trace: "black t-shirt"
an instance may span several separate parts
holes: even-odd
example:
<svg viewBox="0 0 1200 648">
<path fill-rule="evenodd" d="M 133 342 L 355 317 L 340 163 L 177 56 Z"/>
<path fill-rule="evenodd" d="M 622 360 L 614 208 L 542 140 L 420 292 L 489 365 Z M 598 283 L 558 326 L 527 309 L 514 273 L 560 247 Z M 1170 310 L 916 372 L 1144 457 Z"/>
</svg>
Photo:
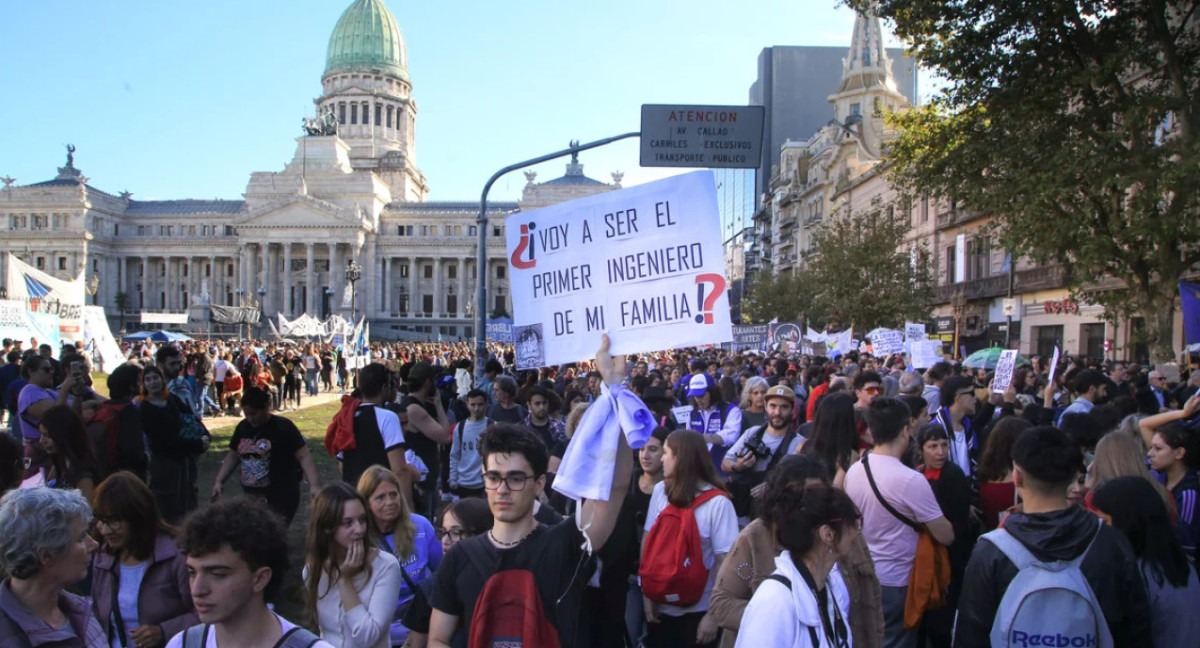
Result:
<svg viewBox="0 0 1200 648">
<path fill-rule="evenodd" d="M 520 424 L 528 414 L 526 408 L 516 403 L 512 409 L 505 409 L 498 404 L 494 404 L 488 408 L 486 413 L 487 417 L 492 420 L 499 423 L 507 423 Z"/>
<path fill-rule="evenodd" d="M 439 447 L 437 443 L 411 426 L 404 431 L 407 445 L 426 465 L 429 471 L 429 479 L 435 479 L 440 470 L 440 462 Z M 418 400 L 406 394 L 399 402 L 400 411 L 407 412 L 411 405 L 418 404 L 435 422 L 437 419 L 437 409 L 433 403 Z"/>
<path fill-rule="evenodd" d="M 501 568 L 522 568 L 531 571 L 542 599 L 543 611 L 548 621 L 558 630 L 561 647 L 568 648 L 587 646 L 590 628 L 590 615 L 586 614 L 582 604 L 583 592 L 595 569 L 595 563 L 582 548 L 584 540 L 573 519 L 566 519 L 554 526 L 539 525 L 531 536 L 516 547 L 503 550 L 496 548 L 485 534 L 465 539 L 453 546 L 443 559 L 436 573 L 431 605 L 446 614 L 458 617 L 458 628 L 451 643 L 454 648 L 466 648 L 476 603 L 488 579 Z M 492 569 L 487 573 L 481 573 L 467 552 L 467 542 L 483 548 Z"/>
<path fill-rule="evenodd" d="M 241 461 L 241 475 L 240 482 L 244 490 L 263 492 L 269 501 L 280 499 L 293 498 L 297 495 L 301 473 L 299 462 L 295 459 L 295 453 L 306 446 L 305 440 L 293 422 L 283 417 L 273 415 L 262 427 L 254 428 L 245 418 L 237 425 L 229 444 L 230 450 L 237 453 Z"/>
</svg>

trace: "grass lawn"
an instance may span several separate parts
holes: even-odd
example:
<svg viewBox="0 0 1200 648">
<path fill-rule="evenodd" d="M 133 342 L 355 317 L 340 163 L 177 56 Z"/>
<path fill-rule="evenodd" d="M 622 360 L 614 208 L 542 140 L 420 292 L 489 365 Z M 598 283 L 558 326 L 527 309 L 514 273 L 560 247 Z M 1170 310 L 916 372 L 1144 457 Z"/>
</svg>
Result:
<svg viewBox="0 0 1200 648">
<path fill-rule="evenodd" d="M 309 511 L 309 501 L 306 484 L 302 483 L 300 487 L 302 492 L 300 508 L 288 531 L 288 540 L 290 569 L 287 573 L 281 598 L 277 605 L 277 611 L 286 618 L 295 622 L 307 622 L 301 576 L 305 552 L 305 537 Z M 323 483 L 339 479 L 336 460 L 328 455 L 323 445 L 326 428 L 340 407 L 340 402 L 334 402 L 288 413 L 284 416 L 294 422 L 307 441 L 309 450 L 315 461 L 319 477 Z M 206 502 L 234 430 L 234 425 L 210 429 L 212 443 L 208 452 L 200 457 L 198 483 L 201 500 Z M 236 476 L 227 481 L 223 497 L 232 497 L 242 494 Z"/>
</svg>

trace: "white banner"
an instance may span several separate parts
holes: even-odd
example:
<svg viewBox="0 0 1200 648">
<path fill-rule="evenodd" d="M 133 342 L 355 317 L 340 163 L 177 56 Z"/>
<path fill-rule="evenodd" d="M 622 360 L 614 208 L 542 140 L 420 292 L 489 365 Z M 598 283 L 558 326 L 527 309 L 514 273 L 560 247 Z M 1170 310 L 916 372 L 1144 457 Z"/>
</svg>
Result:
<svg viewBox="0 0 1200 648">
<path fill-rule="evenodd" d="M 612 192 L 605 193 L 506 217 L 506 227 L 514 310 L 514 335 L 518 368 L 530 368 L 579 361 L 593 356 L 604 331 L 611 335 L 613 355 L 729 342 L 733 341 L 720 232 L 720 220 L 712 172 L 698 171 Z"/>
<path fill-rule="evenodd" d="M 162 313 L 140 312 L 140 322 L 144 324 L 187 324 L 189 320 L 189 316 L 186 312 L 182 313 Z"/>
<path fill-rule="evenodd" d="M 91 354 L 93 361 L 93 368 L 98 371 L 111 374 L 114 369 L 126 361 L 125 357 L 110 330 L 103 307 L 98 306 L 84 306 L 84 326 L 87 339 L 87 349 Z"/>
<path fill-rule="evenodd" d="M 85 288 L 81 273 L 75 280 L 64 280 L 56 278 L 25 263 L 9 252 L 8 260 L 7 289 L 9 299 L 22 302 L 26 310 L 58 316 L 61 339 L 73 341 L 84 341 L 83 324 L 83 308 L 85 301 Z"/>
<path fill-rule="evenodd" d="M 42 344 L 49 344 L 57 352 L 60 346 L 59 318 L 55 315 L 31 312 L 26 309 L 26 303 L 14 300 L 0 300 L 0 337 L 22 341 L 26 350 Z M 32 344 L 36 339 L 37 345 Z"/>
</svg>

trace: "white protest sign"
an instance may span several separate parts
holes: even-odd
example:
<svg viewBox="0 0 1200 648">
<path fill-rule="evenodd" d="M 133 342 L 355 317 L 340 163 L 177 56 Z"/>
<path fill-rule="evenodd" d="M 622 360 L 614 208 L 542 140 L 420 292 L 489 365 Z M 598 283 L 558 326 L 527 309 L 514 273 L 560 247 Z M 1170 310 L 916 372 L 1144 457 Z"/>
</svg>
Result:
<svg viewBox="0 0 1200 648">
<path fill-rule="evenodd" d="M 918 323 L 906 322 L 904 330 L 904 341 L 909 344 L 920 341 L 926 341 L 926 326 L 922 323 Z"/>
<path fill-rule="evenodd" d="M 514 310 L 513 325 L 517 367 L 523 369 L 574 362 L 593 356 L 604 331 L 610 334 L 613 355 L 733 342 L 714 178 L 710 171 L 699 171 L 508 216 L 505 221 Z"/>
<path fill-rule="evenodd" d="M 1049 384 L 1054 384 L 1054 377 L 1060 357 L 1060 350 L 1056 345 L 1053 350 L 1051 362 L 1049 367 L 1048 380 Z"/>
<path fill-rule="evenodd" d="M 685 405 L 672 408 L 671 411 L 676 423 L 681 427 L 686 428 L 690 423 L 691 413 L 693 409 L 692 405 Z"/>
<path fill-rule="evenodd" d="M 1006 350 L 1001 352 L 995 371 L 993 383 L 993 393 L 1002 393 L 1006 392 L 1012 381 L 1017 359 L 1018 352 L 1015 350 Z"/>
<path fill-rule="evenodd" d="M 915 341 L 910 345 L 912 365 L 917 368 L 926 369 L 941 360 L 940 352 L 942 347 L 940 341 L 926 341 Z"/>
<path fill-rule="evenodd" d="M 871 341 L 875 356 L 880 356 L 904 352 L 904 345 L 903 332 L 892 330 L 877 330 Z"/>
</svg>

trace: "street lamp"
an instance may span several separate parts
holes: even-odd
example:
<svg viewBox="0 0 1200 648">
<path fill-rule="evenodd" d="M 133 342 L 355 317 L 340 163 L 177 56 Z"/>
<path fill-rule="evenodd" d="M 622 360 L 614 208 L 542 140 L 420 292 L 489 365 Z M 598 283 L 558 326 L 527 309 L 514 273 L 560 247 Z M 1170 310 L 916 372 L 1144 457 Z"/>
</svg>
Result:
<svg viewBox="0 0 1200 648">
<path fill-rule="evenodd" d="M 245 293 L 245 289 L 239 286 L 235 291 L 237 298 L 236 304 L 243 308 L 247 306 Z M 239 337 L 242 337 L 242 322 L 239 322 L 237 326 L 238 327 L 237 332 Z M 238 318 L 244 319 L 243 315 Z"/>
<path fill-rule="evenodd" d="M 257 292 L 259 296 L 258 304 L 262 306 L 263 311 L 260 315 L 260 334 L 261 336 L 264 325 L 261 320 L 265 318 L 265 303 L 266 305 L 265 297 L 267 293 L 267 290 L 265 286 L 260 286 Z"/>
</svg>

